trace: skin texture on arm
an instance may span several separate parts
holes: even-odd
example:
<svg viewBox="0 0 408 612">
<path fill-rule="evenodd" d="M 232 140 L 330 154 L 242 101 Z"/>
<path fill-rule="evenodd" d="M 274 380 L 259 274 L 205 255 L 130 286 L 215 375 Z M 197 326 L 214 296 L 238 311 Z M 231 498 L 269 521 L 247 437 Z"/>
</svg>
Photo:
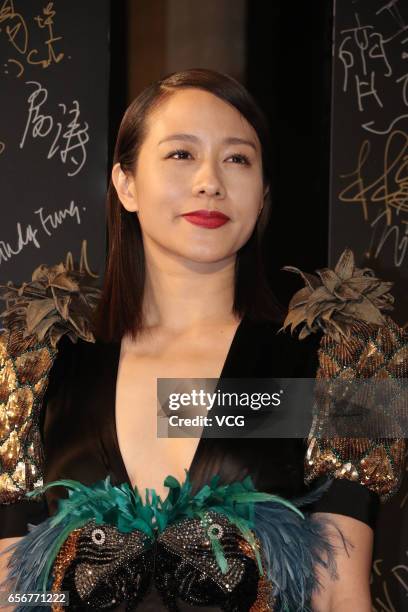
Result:
<svg viewBox="0 0 408 612">
<path fill-rule="evenodd" d="M 326 571 L 318 570 L 318 575 L 322 588 L 313 595 L 312 602 L 313 612 L 358 612 L 372 612 L 369 582 L 372 561 L 373 541 L 373 530 L 366 524 L 361 521 L 347 516 L 331 513 L 313 513 L 316 518 L 328 519 L 334 523 L 342 533 L 347 542 L 347 551 L 334 531 L 334 527 L 330 529 L 333 539 L 333 543 L 336 547 L 336 559 L 338 579 L 333 581 Z"/>
<path fill-rule="evenodd" d="M 7 573 L 7 563 L 10 553 L 11 552 L 4 554 L 0 554 L 0 584 L 6 579 Z M 0 553 L 3 553 L 4 550 L 13 543 L 18 541 L 22 538 L 16 537 L 12 538 L 6 538 L 0 539 Z M 14 610 L 14 606 L 0 606 L 1 611 L 10 612 Z M 2 587 L 1 591 L 5 591 L 4 587 Z M 8 590 L 12 590 L 10 586 Z"/>
</svg>

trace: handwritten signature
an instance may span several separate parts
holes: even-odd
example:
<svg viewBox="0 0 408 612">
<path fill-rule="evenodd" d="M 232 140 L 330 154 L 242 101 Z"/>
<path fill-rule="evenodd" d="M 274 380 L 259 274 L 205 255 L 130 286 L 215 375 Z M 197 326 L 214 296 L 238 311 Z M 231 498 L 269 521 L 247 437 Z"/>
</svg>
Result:
<svg viewBox="0 0 408 612">
<path fill-rule="evenodd" d="M 359 15 L 355 13 L 356 26 L 341 31 L 342 40 L 339 46 L 338 57 L 343 66 L 344 73 L 343 80 L 343 92 L 349 91 L 350 75 L 354 74 L 355 90 L 359 111 L 364 112 L 363 99 L 372 97 L 381 108 L 383 104 L 375 84 L 376 72 L 371 66 L 377 67 L 379 60 L 383 65 L 384 77 L 392 76 L 392 67 L 387 56 L 385 45 L 386 41 L 380 32 L 376 32 L 372 24 L 361 25 Z"/>
<path fill-rule="evenodd" d="M 19 221 L 16 225 L 16 231 L 17 235 L 16 239 L 16 243 L 14 247 L 8 242 L 0 241 L 0 264 L 9 260 L 14 256 L 19 254 L 28 243 L 33 243 L 36 248 L 40 248 L 40 244 L 37 239 L 38 229 L 34 229 L 31 224 L 23 228 Z"/>
<path fill-rule="evenodd" d="M 387 224 L 391 223 L 393 209 L 398 215 L 402 212 L 408 212 L 408 135 L 400 130 L 395 130 L 388 136 L 385 146 L 383 161 L 383 172 L 378 178 L 366 184 L 362 174 L 370 155 L 371 145 L 369 140 L 364 140 L 358 154 L 357 167 L 353 172 L 341 175 L 341 178 L 352 178 L 351 182 L 342 190 L 339 196 L 340 200 L 344 202 L 358 203 L 362 205 L 365 220 L 368 220 L 368 205 L 370 201 L 384 204 L 387 215 Z"/>
<path fill-rule="evenodd" d="M 39 217 L 40 225 L 36 226 L 32 224 L 23 225 L 20 221 L 16 223 L 16 235 L 14 241 L 6 241 L 0 240 L 0 265 L 5 262 L 9 261 L 15 256 L 19 254 L 30 244 L 34 245 L 37 249 L 41 248 L 39 233 L 42 230 L 46 235 L 51 236 L 64 222 L 67 218 L 71 218 L 75 220 L 77 224 L 81 224 L 81 220 L 79 208 L 72 200 L 68 208 L 60 209 L 48 214 L 44 213 L 43 207 L 33 212 Z"/>
<path fill-rule="evenodd" d="M 44 42 L 47 52 L 46 57 L 39 57 L 40 51 L 36 48 L 30 48 L 29 41 L 29 28 L 25 19 L 21 13 L 16 12 L 13 0 L 5 0 L 0 8 L 0 24 L 5 23 L 4 31 L 10 43 L 15 51 L 22 55 L 28 64 L 40 66 L 44 69 L 48 68 L 52 63 L 58 63 L 65 57 L 63 52 L 56 52 L 54 47 L 55 43 L 62 40 L 63 36 L 55 36 L 53 31 L 54 19 L 56 12 L 54 9 L 54 2 L 50 2 L 42 9 L 42 15 L 37 15 L 34 19 L 40 29 L 46 30 L 48 37 Z M 19 71 L 16 77 L 20 77 L 24 71 L 24 66 L 20 61 L 14 58 L 9 58 L 7 62 L 17 65 Z"/>
<path fill-rule="evenodd" d="M 393 260 L 395 267 L 401 267 L 407 254 L 408 242 L 408 220 L 403 220 L 402 223 L 405 227 L 404 229 L 397 224 L 387 225 L 387 211 L 384 210 L 371 222 L 370 226 L 373 230 L 371 235 L 370 242 L 369 252 L 371 256 L 371 250 L 374 246 L 377 230 L 377 224 L 379 224 L 381 220 L 384 222 L 380 236 L 374 252 L 374 258 L 378 258 L 382 250 L 389 239 L 394 239 Z"/>
<path fill-rule="evenodd" d="M 28 115 L 23 135 L 19 145 L 23 149 L 29 133 L 33 139 L 40 138 L 45 138 L 53 132 L 53 138 L 47 154 L 47 159 L 52 158 L 58 152 L 62 163 L 69 163 L 76 169 L 66 174 L 71 177 L 79 173 L 85 164 L 87 157 L 86 145 L 90 139 L 88 132 L 90 126 L 85 121 L 82 125 L 79 121 L 80 114 L 79 101 L 73 100 L 71 108 L 67 111 L 67 107 L 64 103 L 57 104 L 62 110 L 62 114 L 72 117 L 63 130 L 62 123 L 55 120 L 51 114 L 43 114 L 42 109 L 48 97 L 48 90 L 36 81 L 27 81 L 26 85 L 35 85 L 35 90 L 28 96 Z"/>
<path fill-rule="evenodd" d="M 397 1 L 390 0 L 368 18 L 368 13 L 361 21 L 358 12 L 354 12 L 354 24 L 350 21 L 350 26 L 339 31 L 336 55 L 338 62 L 342 91 L 352 94 L 352 101 L 356 101 L 359 113 L 364 113 L 378 107 L 382 109 L 391 101 L 391 108 L 395 110 L 396 97 L 402 96 L 403 105 L 408 106 L 408 75 L 403 64 L 398 58 L 406 59 L 408 55 L 407 51 L 401 50 L 400 45 L 405 45 L 408 41 L 403 36 L 408 27 L 405 23 Z M 394 21 L 397 30 L 392 31 L 384 27 L 387 21 L 389 26 Z M 401 68 L 406 72 L 402 75 L 397 73 Z M 388 33 L 386 37 L 381 31 L 385 28 Z M 374 125 L 374 121 L 370 121 L 367 126 Z M 387 16 L 381 14 L 385 11 L 389 12 Z M 367 127 L 371 131 L 376 131 Z"/>
</svg>

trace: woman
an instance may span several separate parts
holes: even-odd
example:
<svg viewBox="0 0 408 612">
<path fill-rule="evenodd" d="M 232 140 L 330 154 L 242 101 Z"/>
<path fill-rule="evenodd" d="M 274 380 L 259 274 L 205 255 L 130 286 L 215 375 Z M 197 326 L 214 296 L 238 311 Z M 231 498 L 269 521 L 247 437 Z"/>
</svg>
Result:
<svg viewBox="0 0 408 612">
<path fill-rule="evenodd" d="M 300 343 L 286 334 L 277 334 L 281 323 L 280 314 L 266 287 L 259 254 L 260 240 L 268 215 L 271 184 L 271 154 L 263 118 L 247 91 L 230 77 L 206 70 L 191 70 L 171 75 L 146 89 L 128 108 L 119 130 L 108 200 L 109 251 L 103 290 L 93 331 L 97 341 L 93 344 L 80 307 L 69 333 L 80 338 L 76 344 L 67 339 L 69 300 L 61 297 L 57 310 L 58 357 L 46 332 L 55 321 L 51 306 L 37 316 L 28 331 L 39 325 L 51 351 L 43 370 L 49 382 L 46 395 L 36 413 L 45 459 L 41 467 L 45 483 L 71 478 L 89 486 L 109 475 L 114 484 L 127 483 L 141 491 L 152 488 L 165 500 L 168 487 L 162 483 L 169 474 L 182 483 L 187 467 L 194 492 L 198 491 L 218 473 L 221 483 L 233 483 L 250 475 L 257 490 L 291 499 L 304 493 L 303 461 L 305 450 L 302 440 L 156 438 L 156 378 L 314 377 L 318 368 L 317 341 L 315 335 Z M 359 482 L 338 478 L 313 506 L 315 517 L 329 517 L 351 546 L 336 546 L 337 581 L 325 563 L 315 566 L 323 588 L 313 590 L 313 610 L 327 612 L 370 611 L 369 578 L 377 494 Z M 57 500 L 67 496 L 60 488 L 48 489 L 44 501 L 23 500 L 24 486 L 17 486 L 9 468 L 3 479 L 2 548 L 27 533 L 27 522 L 39 523 L 57 511 Z M 190 591 L 183 590 L 179 584 L 161 588 L 161 599 L 148 590 L 138 604 L 141 609 L 158 610 L 166 596 L 169 609 L 194 609 L 193 593 L 201 610 L 271 610 L 273 601 L 241 596 L 242 603 L 225 598 L 223 605 L 197 595 L 197 580 Z M 37 274 L 36 280 L 52 290 L 56 304 L 59 292 L 71 291 L 62 269 Z M 83 303 L 95 301 L 91 290 L 83 288 Z M 11 330 L 17 317 L 5 320 Z M 40 473 L 37 480 L 28 489 L 41 485 Z M 181 557 L 171 571 L 178 571 Z"/>
</svg>

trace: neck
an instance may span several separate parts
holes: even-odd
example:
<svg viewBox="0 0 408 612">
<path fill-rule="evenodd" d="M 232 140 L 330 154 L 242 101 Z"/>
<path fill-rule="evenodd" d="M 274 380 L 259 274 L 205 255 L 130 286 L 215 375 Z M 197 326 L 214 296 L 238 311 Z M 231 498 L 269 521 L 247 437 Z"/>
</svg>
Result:
<svg viewBox="0 0 408 612">
<path fill-rule="evenodd" d="M 232 310 L 234 295 L 235 256 L 216 262 L 195 262 L 181 257 L 173 253 L 162 253 L 155 249 L 146 249 L 146 277 L 143 308 L 145 327 L 152 327 L 159 326 L 175 330 L 184 330 L 198 325 L 225 322 L 235 320 Z"/>
</svg>

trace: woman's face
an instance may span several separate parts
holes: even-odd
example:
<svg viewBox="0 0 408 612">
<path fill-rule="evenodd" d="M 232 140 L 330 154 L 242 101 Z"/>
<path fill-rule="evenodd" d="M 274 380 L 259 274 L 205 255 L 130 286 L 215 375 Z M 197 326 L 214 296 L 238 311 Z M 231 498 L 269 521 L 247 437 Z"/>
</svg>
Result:
<svg viewBox="0 0 408 612">
<path fill-rule="evenodd" d="M 117 163 L 113 169 L 112 178 L 122 203 L 127 210 L 137 212 L 142 231 L 145 249 L 156 247 L 194 262 L 217 262 L 235 255 L 250 237 L 264 201 L 264 188 L 262 174 L 261 146 L 255 130 L 235 108 L 214 95 L 199 89 L 183 89 L 172 94 L 151 112 L 147 120 L 145 139 L 140 149 L 133 175 L 125 175 Z M 228 217 L 224 223 L 205 218 L 205 211 L 217 211 Z M 201 210 L 198 215 L 186 215 Z"/>
</svg>

